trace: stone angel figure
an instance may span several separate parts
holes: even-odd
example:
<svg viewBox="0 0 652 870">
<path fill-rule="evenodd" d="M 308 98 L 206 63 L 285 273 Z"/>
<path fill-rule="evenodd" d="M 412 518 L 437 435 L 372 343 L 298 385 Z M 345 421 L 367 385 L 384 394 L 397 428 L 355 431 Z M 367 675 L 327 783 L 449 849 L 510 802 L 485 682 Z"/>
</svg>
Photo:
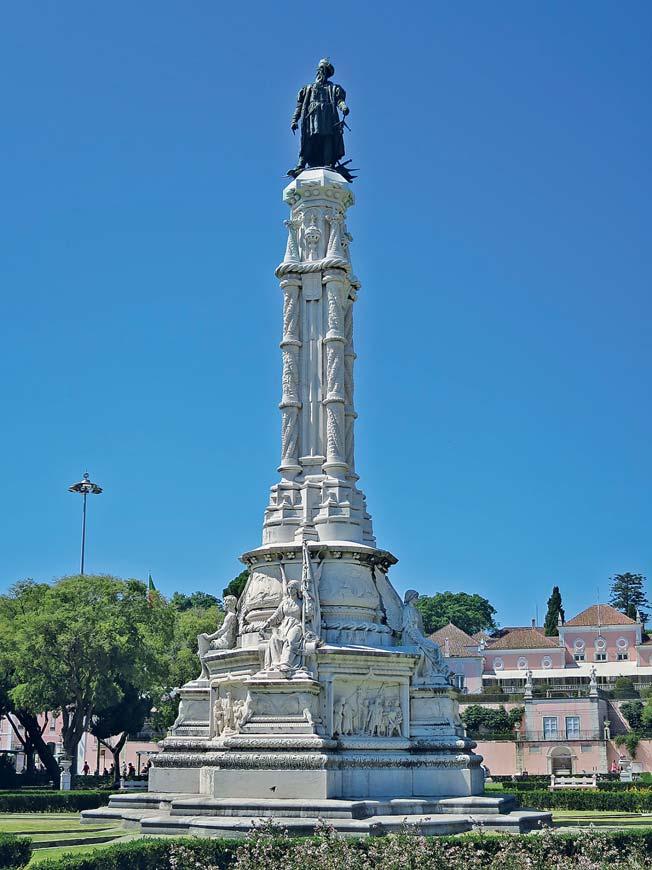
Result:
<svg viewBox="0 0 652 870">
<path fill-rule="evenodd" d="M 418 681 L 425 684 L 432 682 L 445 683 L 448 671 L 443 659 L 438 645 L 425 636 L 422 617 L 415 604 L 419 597 L 419 593 L 414 590 L 408 590 L 404 596 L 402 635 L 403 645 L 415 647 L 421 656 L 413 677 Z"/>
<path fill-rule="evenodd" d="M 201 664 L 201 677 L 208 679 L 210 675 L 205 662 L 205 656 L 210 649 L 222 650 L 233 649 L 236 644 L 238 625 L 236 613 L 237 607 L 237 597 L 228 594 L 223 601 L 226 612 L 222 625 L 212 634 L 204 633 L 198 635 L 198 654 Z"/>
</svg>

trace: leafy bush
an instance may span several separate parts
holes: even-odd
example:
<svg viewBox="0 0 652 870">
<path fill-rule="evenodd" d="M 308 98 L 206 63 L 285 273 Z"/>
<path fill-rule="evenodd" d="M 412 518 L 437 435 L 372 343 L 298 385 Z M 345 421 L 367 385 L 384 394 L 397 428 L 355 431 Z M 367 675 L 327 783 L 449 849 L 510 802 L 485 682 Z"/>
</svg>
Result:
<svg viewBox="0 0 652 870">
<path fill-rule="evenodd" d="M 604 791 L 592 789 L 561 789 L 552 791 L 542 790 L 527 791 L 524 795 L 515 791 L 517 800 L 521 806 L 538 809 L 598 810 L 636 812 L 652 812 L 652 789 L 635 789 L 619 791 Z"/>
<path fill-rule="evenodd" d="M 585 831 L 563 834 L 547 830 L 532 835 L 470 834 L 463 837 L 423 837 L 417 832 L 355 840 L 337 837 L 329 828 L 322 828 L 314 838 L 294 839 L 277 835 L 279 830 L 269 826 L 258 831 L 244 841 L 194 838 L 165 840 L 141 840 L 96 850 L 88 855 L 70 855 L 41 862 L 38 870 L 121 870 L 125 867 L 135 870 L 258 870 L 354 870 L 358 868 L 418 868 L 422 870 L 486 870 L 528 867 L 534 868 L 553 867 L 557 870 L 598 870 L 606 866 L 637 869 L 652 867 L 652 830 L 603 832 Z"/>
<path fill-rule="evenodd" d="M 13 761 L 5 754 L 0 755 L 0 788 L 6 789 L 9 788 L 16 788 L 18 781 L 18 776 Z"/>
<path fill-rule="evenodd" d="M 110 794 L 109 790 L 77 791 L 31 791 L 0 793 L 0 813 L 35 812 L 72 812 L 95 808 L 108 804 Z"/>
<path fill-rule="evenodd" d="M 473 704 L 466 708 L 460 717 L 464 723 L 470 736 L 477 737 L 502 735 L 513 738 L 514 725 L 521 720 L 524 713 L 524 707 L 515 708 L 507 712 L 504 706 L 495 709 Z"/>
<path fill-rule="evenodd" d="M 548 784 L 550 783 L 550 776 L 546 774 L 528 774 L 527 776 L 519 775 L 492 775 L 492 781 L 512 784 L 510 783 L 518 783 L 522 782 Z"/>
<path fill-rule="evenodd" d="M 72 788 L 75 790 L 93 790 L 101 788 L 115 789 L 113 777 L 110 776 L 80 775 L 72 777 Z"/>
<path fill-rule="evenodd" d="M 617 735 L 614 741 L 616 745 L 620 747 L 624 746 L 632 759 L 635 758 L 638 745 L 640 741 L 640 736 L 636 731 L 631 731 L 625 734 Z"/>
<path fill-rule="evenodd" d="M 0 833 L 0 867 L 3 870 L 8 870 L 8 868 L 18 868 L 26 866 L 30 860 L 31 854 L 31 840 L 27 837 L 20 837 L 9 834 L 4 834 Z"/>
<path fill-rule="evenodd" d="M 643 710 L 643 703 L 638 700 L 633 701 L 627 701 L 620 706 L 620 711 L 632 729 L 638 729 L 641 724 L 641 717 Z"/>
<path fill-rule="evenodd" d="M 634 698 L 638 697 L 638 692 L 636 691 L 634 682 L 631 677 L 621 676 L 616 679 L 614 684 L 613 693 L 614 697 L 618 699 L 625 698 Z"/>
</svg>

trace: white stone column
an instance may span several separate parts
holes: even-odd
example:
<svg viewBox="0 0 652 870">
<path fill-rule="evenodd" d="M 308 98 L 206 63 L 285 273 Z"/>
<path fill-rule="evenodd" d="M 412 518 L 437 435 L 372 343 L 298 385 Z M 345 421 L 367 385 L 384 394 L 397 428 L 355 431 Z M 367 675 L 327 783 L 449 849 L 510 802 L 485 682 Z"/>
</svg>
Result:
<svg viewBox="0 0 652 870">
<path fill-rule="evenodd" d="M 345 329 L 344 367 L 345 407 L 345 457 L 349 472 L 349 476 L 358 479 L 355 473 L 355 455 L 354 424 L 357 416 L 354 406 L 354 362 L 356 358 L 353 341 L 353 310 L 354 298 L 350 295 L 345 304 Z"/>
<path fill-rule="evenodd" d="M 345 271 L 338 269 L 333 269 L 322 274 L 325 290 L 327 317 L 327 331 L 324 337 L 325 359 L 325 394 L 322 403 L 326 410 L 326 461 L 323 467 L 327 474 L 340 478 L 345 477 L 348 470 L 346 459 L 346 441 L 345 408 L 346 400 L 344 383 L 345 376 L 344 348 L 346 340 L 344 332 L 344 300 L 348 284 Z"/>
<path fill-rule="evenodd" d="M 283 363 L 282 368 L 282 399 L 279 406 L 282 413 L 281 436 L 281 463 L 278 470 L 286 480 L 293 480 L 301 470 L 298 460 L 300 449 L 300 425 L 299 414 L 301 406 L 300 396 L 299 355 L 302 342 L 300 338 L 300 314 L 299 295 L 301 280 L 299 276 L 289 274 L 280 281 L 284 296 L 283 319 L 283 335 L 281 345 Z"/>
</svg>

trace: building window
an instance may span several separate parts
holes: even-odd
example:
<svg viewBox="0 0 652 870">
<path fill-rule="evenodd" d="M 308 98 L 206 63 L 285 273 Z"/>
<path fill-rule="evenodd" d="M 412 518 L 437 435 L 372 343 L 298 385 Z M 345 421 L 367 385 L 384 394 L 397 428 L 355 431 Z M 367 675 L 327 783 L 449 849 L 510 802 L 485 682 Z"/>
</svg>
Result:
<svg viewBox="0 0 652 870">
<path fill-rule="evenodd" d="M 585 656 L 584 652 L 580 652 L 582 653 L 575 653 L 574 656 L 574 660 L 578 662 L 581 662 L 585 660 Z"/>
<path fill-rule="evenodd" d="M 583 639 L 579 638 L 577 638 L 574 642 L 574 647 L 576 651 L 583 651 L 585 647 L 585 643 Z"/>
<path fill-rule="evenodd" d="M 596 652 L 595 657 L 595 661 L 598 662 L 603 662 L 607 661 L 607 654 L 604 652 Z"/>
<path fill-rule="evenodd" d="M 503 659 L 498 657 L 493 659 L 493 666 L 495 670 L 502 670 L 504 666 Z"/>
<path fill-rule="evenodd" d="M 628 652 L 626 651 L 620 651 L 618 652 L 617 653 L 617 661 L 627 661 L 628 659 Z"/>
<path fill-rule="evenodd" d="M 543 731 L 544 739 L 555 739 L 558 735 L 558 726 L 557 717 L 543 717 Z"/>
<path fill-rule="evenodd" d="M 565 718 L 566 732 L 566 737 L 569 739 L 578 739 L 580 731 L 580 716 L 568 716 Z"/>
<path fill-rule="evenodd" d="M 601 651 L 607 650 L 606 649 L 606 640 L 602 637 L 598 637 L 595 641 L 595 646 L 596 650 Z"/>
<path fill-rule="evenodd" d="M 591 752 L 592 748 L 593 747 L 589 744 L 581 744 L 581 752 Z"/>
<path fill-rule="evenodd" d="M 549 669 L 551 668 L 553 663 L 551 657 L 549 656 L 544 656 L 541 663 L 543 669 Z"/>
<path fill-rule="evenodd" d="M 465 676 L 461 674 L 454 674 L 454 679 L 455 687 L 460 691 L 464 691 Z"/>
<path fill-rule="evenodd" d="M 55 732 L 56 730 L 56 719 L 52 716 L 49 721 L 49 731 L 51 732 Z"/>
<path fill-rule="evenodd" d="M 528 666 L 528 662 L 526 658 L 524 657 L 520 657 L 517 662 L 517 667 L 521 670 L 525 670 Z"/>
</svg>

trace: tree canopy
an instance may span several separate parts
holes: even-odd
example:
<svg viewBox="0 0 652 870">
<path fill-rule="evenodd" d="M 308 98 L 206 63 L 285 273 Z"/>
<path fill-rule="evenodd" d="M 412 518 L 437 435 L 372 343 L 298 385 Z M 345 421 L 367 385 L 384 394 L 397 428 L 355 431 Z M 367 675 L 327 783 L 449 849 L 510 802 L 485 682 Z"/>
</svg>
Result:
<svg viewBox="0 0 652 870">
<path fill-rule="evenodd" d="M 494 630 L 497 626 L 494 618 L 497 611 L 488 600 L 477 594 L 470 594 L 462 592 L 456 593 L 446 591 L 430 596 L 421 596 L 418 600 L 416 605 L 423 617 L 425 631 L 428 635 L 451 622 L 467 633 L 471 635 L 481 630 Z"/>
<path fill-rule="evenodd" d="M 650 615 L 644 609 L 651 607 L 644 590 L 646 578 L 643 574 L 626 572 L 626 573 L 617 574 L 610 578 L 611 582 L 611 593 L 610 604 L 624 613 L 635 620 L 638 611 L 644 624 Z"/>
<path fill-rule="evenodd" d="M 176 610 L 183 612 L 195 608 L 206 609 L 212 607 L 221 607 L 221 601 L 215 596 L 206 592 L 196 591 L 189 595 L 178 592 L 174 592 L 170 600 L 171 606 Z"/>
<path fill-rule="evenodd" d="M 174 625 L 174 612 L 161 596 L 148 597 L 146 585 L 138 580 L 121 580 L 105 575 L 77 575 L 63 578 L 51 585 L 25 582 L 12 588 L 8 595 L 0 596 L 0 658 L 12 667 L 16 681 L 9 694 L 16 707 L 37 712 L 47 710 L 61 713 L 64 751 L 75 759 L 77 745 L 84 731 L 89 729 L 95 712 L 118 703 L 123 695 L 120 681 L 127 682 L 140 692 L 147 693 L 164 682 L 170 662 L 168 644 Z"/>
<path fill-rule="evenodd" d="M 249 570 L 245 569 L 234 578 L 230 582 L 224 589 L 223 592 L 224 598 L 227 595 L 232 595 L 239 599 L 243 592 L 249 575 Z"/>
<path fill-rule="evenodd" d="M 546 636 L 558 636 L 559 632 L 558 630 L 559 618 L 561 617 L 562 624 L 565 619 L 565 612 L 562 603 L 562 599 L 559 587 L 555 585 L 552 590 L 551 595 L 547 603 L 547 611 L 544 624 L 544 631 Z"/>
</svg>

